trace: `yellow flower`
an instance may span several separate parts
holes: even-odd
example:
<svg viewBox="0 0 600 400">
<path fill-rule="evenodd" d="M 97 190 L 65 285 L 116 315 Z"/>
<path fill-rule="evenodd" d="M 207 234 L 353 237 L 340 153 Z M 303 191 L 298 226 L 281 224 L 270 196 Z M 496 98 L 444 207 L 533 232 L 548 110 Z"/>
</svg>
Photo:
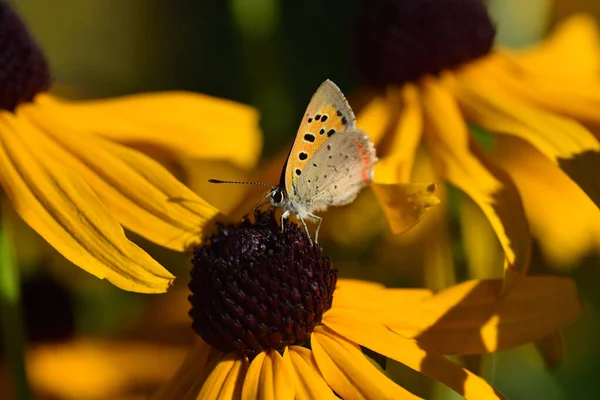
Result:
<svg viewBox="0 0 600 400">
<path fill-rule="evenodd" d="M 514 270 L 521 273 L 527 269 L 530 255 L 530 227 L 549 257 L 560 262 L 574 262 L 587 251 L 600 248 L 600 186 L 596 178 L 600 172 L 599 111 L 600 97 L 599 50 L 596 30 L 592 21 L 586 16 L 576 16 L 567 21 L 545 42 L 531 49 L 516 51 L 493 47 L 494 29 L 483 3 L 477 0 L 447 1 L 400 1 L 378 0 L 365 3 L 359 10 L 357 34 L 357 60 L 365 81 L 386 90 L 377 92 L 364 90 L 362 94 L 367 97 L 366 105 L 358 115 L 358 125 L 371 134 L 380 153 L 381 164 L 375 174 L 407 180 L 411 176 L 414 159 L 421 144 L 426 147 L 439 177 L 467 194 L 485 214 L 504 250 L 508 278 Z M 489 153 L 485 151 L 473 131 L 482 128 L 492 133 Z"/>
<path fill-rule="evenodd" d="M 5 2 L 0 2 L 0 37 L 2 60 L 0 111 L 0 182 L 6 195 L 21 218 L 67 259 L 97 277 L 107 279 L 120 288 L 141 292 L 164 292 L 173 280 L 173 276 L 125 236 L 122 226 L 162 246 L 181 251 L 208 221 L 219 217 L 218 210 L 198 197 L 172 176 L 158 163 L 128 146 L 140 145 L 190 157 L 227 160 L 245 167 L 252 166 L 257 159 L 260 143 L 256 112 L 245 106 L 196 94 L 173 92 L 140 95 L 108 100 L 71 102 L 57 98 L 47 93 L 50 83 L 50 73 L 43 55 L 19 18 Z M 229 147 L 228 142 L 214 137 L 216 131 L 221 135 L 233 133 L 240 147 Z"/>
<path fill-rule="evenodd" d="M 218 233 L 210 236 L 204 245 L 195 248 L 190 282 L 192 327 L 200 337 L 171 381 L 156 395 L 154 399 L 239 398 L 289 399 L 298 398 L 378 398 L 418 398 L 388 378 L 364 354 L 379 355 L 395 360 L 440 382 L 467 398 L 494 399 L 503 397 L 480 377 L 445 358 L 442 354 L 480 354 L 510 348 L 551 335 L 577 315 L 581 307 L 573 281 L 564 278 L 544 277 L 523 277 L 507 295 L 501 295 L 502 279 L 468 281 L 437 294 L 425 289 L 389 289 L 379 284 L 352 280 L 337 280 L 337 271 L 331 268 L 331 262 L 297 225 L 285 223 L 282 231 L 274 214 L 256 213 L 256 222 L 244 221 L 238 225 L 220 225 Z"/>
</svg>

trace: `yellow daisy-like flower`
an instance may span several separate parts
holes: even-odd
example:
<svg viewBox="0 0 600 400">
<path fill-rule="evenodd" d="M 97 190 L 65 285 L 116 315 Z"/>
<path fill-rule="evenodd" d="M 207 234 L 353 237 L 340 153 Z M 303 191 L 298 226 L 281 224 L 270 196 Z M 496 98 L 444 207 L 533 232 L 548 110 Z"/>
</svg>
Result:
<svg viewBox="0 0 600 400">
<path fill-rule="evenodd" d="M 480 377 L 445 358 L 442 354 L 480 354 L 516 346 L 551 335 L 576 316 L 581 307 L 572 281 L 564 278 L 544 277 L 523 277 L 507 295 L 501 295 L 502 279 L 470 281 L 437 294 L 425 289 L 390 289 L 375 283 L 350 280 L 337 280 L 337 270 L 331 268 L 331 262 L 297 225 L 286 222 L 282 230 L 274 213 L 258 213 L 254 214 L 257 222 L 244 221 L 238 225 L 219 225 L 219 232 L 209 237 L 204 245 L 195 248 L 190 282 L 192 327 L 200 337 L 174 378 L 156 395 L 154 399 L 191 399 L 202 398 L 243 399 L 344 398 L 419 398 L 388 378 L 364 354 L 379 355 L 395 360 L 440 382 L 467 398 L 498 399 L 501 395 Z"/>
<path fill-rule="evenodd" d="M 504 250 L 508 274 L 526 271 L 530 256 L 530 227 L 549 257 L 560 262 L 573 262 L 587 251 L 600 248 L 600 186 L 596 178 L 600 172 L 600 145 L 598 133 L 600 104 L 600 49 L 594 25 L 588 17 L 576 16 L 562 24 L 547 41 L 532 49 L 516 51 L 493 47 L 495 29 L 481 0 L 398 1 L 377 0 L 364 2 L 359 11 L 356 42 L 358 65 L 366 81 L 385 90 L 374 93 L 365 90 L 366 105 L 358 115 L 359 126 L 371 134 L 380 153 L 381 164 L 375 174 L 408 180 L 417 150 L 424 143 L 440 178 L 455 186 L 469 196 L 485 214 Z M 490 153 L 485 151 L 472 132 L 478 127 L 493 133 Z"/>
<path fill-rule="evenodd" d="M 158 244 L 176 250 L 182 250 L 207 222 L 219 217 L 218 210 L 198 197 L 172 176 L 158 163 L 130 147 L 139 145 L 195 158 L 224 159 L 247 168 L 256 162 L 261 142 L 257 126 L 257 113 L 249 107 L 196 94 L 177 92 L 137 95 L 117 99 L 74 102 L 59 99 L 46 92 L 52 82 L 45 58 L 19 18 L 5 2 L 0 2 L 0 37 L 2 60 L 0 85 L 3 89 L 0 98 L 0 182 L 6 195 L 21 218 L 67 259 L 99 278 L 105 278 L 120 288 L 141 292 L 164 292 L 174 277 L 140 248 L 127 239 L 122 226 Z M 215 133 L 237 132 L 238 147 L 227 146 L 226 142 L 212 139 Z"/>
</svg>

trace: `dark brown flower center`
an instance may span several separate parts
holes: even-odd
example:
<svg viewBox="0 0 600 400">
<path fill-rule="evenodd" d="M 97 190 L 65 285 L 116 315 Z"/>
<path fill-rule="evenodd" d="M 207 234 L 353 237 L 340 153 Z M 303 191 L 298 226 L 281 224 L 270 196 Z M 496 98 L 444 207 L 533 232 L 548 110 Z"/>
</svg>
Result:
<svg viewBox="0 0 600 400">
<path fill-rule="evenodd" d="M 356 62 L 363 79 L 369 83 L 379 86 L 393 84 L 400 85 L 417 80 L 426 75 L 438 75 L 441 71 L 454 68 L 489 53 L 496 33 L 485 6 L 481 0 L 363 0 L 358 11 L 355 35 Z"/>
<path fill-rule="evenodd" d="M 192 327 L 207 343 L 224 352 L 239 350 L 250 356 L 269 349 L 283 350 L 286 346 L 305 343 L 313 329 L 320 323 L 324 312 L 331 308 L 338 272 L 331 268 L 331 259 L 322 255 L 322 248 L 312 245 L 306 235 L 297 225 L 285 222 L 283 233 L 273 213 L 256 212 L 255 217 L 256 223 L 245 220 L 238 225 L 221 225 L 217 234 L 210 236 L 204 245 L 194 249 L 193 266 L 189 287 L 192 293 L 189 298 L 192 307 L 189 313 L 193 320 Z"/>
<path fill-rule="evenodd" d="M 14 11 L 4 0 L 0 0 L 0 109 L 14 111 L 19 104 L 31 101 L 35 95 L 48 89 L 51 83 L 50 71 L 43 53 L 26 28 L 23 22 Z"/>
</svg>

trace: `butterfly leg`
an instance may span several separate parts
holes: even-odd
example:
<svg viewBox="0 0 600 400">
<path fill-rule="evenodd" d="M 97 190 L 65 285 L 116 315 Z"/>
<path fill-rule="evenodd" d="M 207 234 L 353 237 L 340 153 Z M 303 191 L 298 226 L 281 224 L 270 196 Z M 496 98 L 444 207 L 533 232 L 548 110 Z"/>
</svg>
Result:
<svg viewBox="0 0 600 400">
<path fill-rule="evenodd" d="M 315 233 L 315 244 L 319 243 L 318 242 L 318 237 L 319 231 L 322 221 L 322 217 L 312 214 L 308 214 L 309 217 L 317 221 L 318 224 Z"/>
<path fill-rule="evenodd" d="M 284 219 L 288 218 L 289 214 L 290 216 L 290 211 L 286 211 L 282 214 L 281 219 L 281 230 L 283 233 L 284 229 Z"/>
<path fill-rule="evenodd" d="M 309 239 L 311 245 L 313 244 L 308 228 L 303 218 L 299 217 L 297 218 L 300 219 L 300 220 L 305 229 L 307 235 Z"/>
</svg>

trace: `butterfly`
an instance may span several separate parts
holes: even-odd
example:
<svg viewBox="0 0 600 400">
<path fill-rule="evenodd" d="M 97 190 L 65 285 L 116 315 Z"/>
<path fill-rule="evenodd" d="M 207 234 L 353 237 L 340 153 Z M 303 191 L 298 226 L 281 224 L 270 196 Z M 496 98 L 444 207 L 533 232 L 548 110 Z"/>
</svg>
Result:
<svg viewBox="0 0 600 400">
<path fill-rule="evenodd" d="M 310 240 L 310 234 L 305 220 L 309 219 L 318 223 L 315 233 L 315 243 L 318 243 L 318 235 L 322 220 L 315 212 L 324 211 L 330 206 L 344 205 L 353 201 L 361 189 L 373 181 L 373 168 L 377 161 L 374 146 L 367 134 L 356 127 L 356 119 L 350 106 L 339 88 L 331 80 L 325 80 L 312 97 L 302 119 L 294 142 L 282 171 L 279 184 L 275 186 L 263 184 L 271 187 L 271 191 L 265 196 L 265 200 L 274 206 L 282 209 L 281 224 L 283 230 L 283 220 L 293 214 L 300 220 Z M 261 184 L 255 182 L 235 182 L 210 179 L 211 183 L 228 183 Z"/>
</svg>

